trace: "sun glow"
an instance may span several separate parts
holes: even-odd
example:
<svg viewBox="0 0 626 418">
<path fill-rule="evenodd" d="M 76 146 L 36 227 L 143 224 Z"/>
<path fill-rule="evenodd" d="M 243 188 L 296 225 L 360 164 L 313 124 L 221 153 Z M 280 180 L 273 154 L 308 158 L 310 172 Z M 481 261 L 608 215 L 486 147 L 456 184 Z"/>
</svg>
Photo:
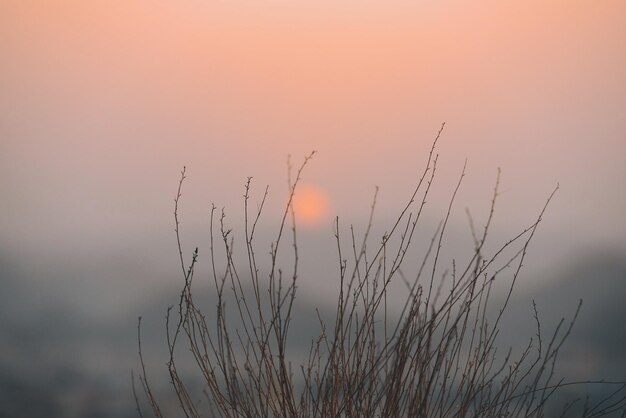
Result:
<svg viewBox="0 0 626 418">
<path fill-rule="evenodd" d="M 327 193 L 319 187 L 307 185 L 305 186 L 299 186 L 296 190 L 293 200 L 293 206 L 297 222 L 302 225 L 311 227 L 316 226 L 323 222 L 327 217 L 329 213 L 329 201 Z"/>
</svg>

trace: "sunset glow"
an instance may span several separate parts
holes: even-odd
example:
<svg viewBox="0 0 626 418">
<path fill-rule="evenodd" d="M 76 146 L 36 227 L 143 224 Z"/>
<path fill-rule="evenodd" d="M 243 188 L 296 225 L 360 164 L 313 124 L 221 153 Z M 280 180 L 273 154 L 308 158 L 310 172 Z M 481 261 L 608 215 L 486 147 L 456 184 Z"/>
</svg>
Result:
<svg viewBox="0 0 626 418">
<path fill-rule="evenodd" d="M 47 238 L 55 249 L 68 237 L 102 243 L 102 233 L 115 237 L 115 231 L 135 231 L 139 224 L 148 231 L 161 231 L 171 211 L 169 193 L 182 166 L 188 166 L 190 179 L 185 197 L 186 223 L 203 224 L 211 203 L 233 209 L 240 206 L 242 180 L 252 175 L 258 187 L 271 186 L 264 214 L 269 227 L 281 219 L 285 201 L 284 190 L 286 157 L 291 154 L 295 161 L 317 149 L 304 177 L 316 190 L 299 189 L 296 202 L 299 225 L 319 227 L 335 214 L 347 222 L 366 222 L 375 186 L 381 187 L 376 216 L 392 219 L 411 191 L 440 124 L 447 122 L 439 147 L 442 156 L 428 208 L 435 214 L 446 210 L 447 193 L 467 157 L 468 177 L 461 190 L 471 210 L 486 205 L 497 168 L 502 166 L 504 194 L 499 206 L 511 227 L 522 225 L 554 183 L 561 183 L 560 199 L 555 201 L 553 226 L 568 232 L 578 224 L 580 239 L 624 243 L 626 200 L 623 190 L 626 120 L 626 2 L 622 0 L 590 1 L 547 0 L 337 1 L 224 1 L 66 0 L 57 1 L 7 0 L 0 2 L 0 188 L 9 199 L 2 200 L 0 225 L 12 244 L 32 249 Z M 598 202 L 603 202 L 604 213 L 598 217 Z"/>
<path fill-rule="evenodd" d="M 321 188 L 307 185 L 298 187 L 294 196 L 293 205 L 297 222 L 305 226 L 311 227 L 320 225 L 329 216 L 329 200 L 327 195 Z"/>
</svg>

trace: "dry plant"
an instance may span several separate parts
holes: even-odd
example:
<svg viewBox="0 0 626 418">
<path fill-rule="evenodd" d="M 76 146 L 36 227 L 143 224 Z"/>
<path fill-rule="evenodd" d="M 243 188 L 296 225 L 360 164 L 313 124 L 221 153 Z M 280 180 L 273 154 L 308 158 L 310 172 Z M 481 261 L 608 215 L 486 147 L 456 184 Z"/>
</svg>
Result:
<svg viewBox="0 0 626 418">
<path fill-rule="evenodd" d="M 421 261 L 410 260 L 419 267 L 410 280 L 402 270 L 437 169 L 436 145 L 443 128 L 443 124 L 430 150 L 425 167 L 411 195 L 395 221 L 379 243 L 371 245 L 372 218 L 376 201 L 376 194 L 362 240 L 356 240 L 354 228 L 349 227 L 350 248 L 344 248 L 339 220 L 334 221 L 340 287 L 334 320 L 324 321 L 318 311 L 319 335 L 312 341 L 308 355 L 296 368 L 290 360 L 287 338 L 294 312 L 299 256 L 292 200 L 304 168 L 312 155 L 308 156 L 289 181 L 290 195 L 275 239 L 271 244 L 267 271 L 262 272 L 256 251 L 255 234 L 267 195 L 267 187 L 257 211 L 249 213 L 250 178 L 245 185 L 244 206 L 245 264 L 238 263 L 232 231 L 225 226 L 223 210 L 220 215 L 213 206 L 210 217 L 210 260 L 217 303 L 208 320 L 194 299 L 193 283 L 198 254 L 197 248 L 186 265 L 180 241 L 178 207 L 186 170 L 182 170 L 174 210 L 177 240 L 184 284 L 176 310 L 169 307 L 167 317 L 168 372 L 178 405 L 184 416 L 259 417 L 531 417 L 552 416 L 547 403 L 557 391 L 573 385 L 602 384 L 615 389 L 598 402 L 579 400 L 563 405 L 560 416 L 596 417 L 626 412 L 626 383 L 601 381 L 567 382 L 555 376 L 555 365 L 560 350 L 576 319 L 580 306 L 570 321 L 562 320 L 553 332 L 546 336 L 533 302 L 536 336 L 525 346 L 498 352 L 496 341 L 502 320 L 527 253 L 527 249 L 558 186 L 553 190 L 535 220 L 490 255 L 484 253 L 498 195 L 499 172 L 486 223 L 479 233 L 469 218 L 475 246 L 462 266 L 453 261 L 448 274 L 439 275 L 440 254 L 453 204 L 465 173 L 464 167 L 446 212 Z M 139 380 L 153 414 L 158 417 L 166 415 L 148 379 L 142 351 L 140 318 L 138 329 L 140 367 Z M 179 357 L 191 352 L 195 371 L 200 373 L 202 393 L 180 373 Z M 393 281 L 407 287 L 399 316 L 390 312 L 389 287 Z M 510 275 L 503 301 L 497 306 L 490 305 L 493 283 L 505 273 Z M 287 235 L 291 221 L 290 275 L 279 266 L 278 254 Z M 218 260 L 217 245 L 222 246 L 223 260 Z M 135 393 L 138 413 L 142 415 L 139 399 Z"/>
</svg>

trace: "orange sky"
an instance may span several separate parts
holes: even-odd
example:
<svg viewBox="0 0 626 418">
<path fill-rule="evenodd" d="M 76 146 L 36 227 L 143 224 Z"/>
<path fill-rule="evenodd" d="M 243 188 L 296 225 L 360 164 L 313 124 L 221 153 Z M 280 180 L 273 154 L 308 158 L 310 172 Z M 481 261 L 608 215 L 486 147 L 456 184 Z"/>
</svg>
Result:
<svg viewBox="0 0 626 418">
<path fill-rule="evenodd" d="M 260 194 L 265 184 L 271 184 L 270 211 L 279 207 L 286 191 L 286 156 L 291 153 L 295 160 L 313 150 L 319 151 L 305 175 L 305 182 L 327 191 L 333 212 L 347 219 L 362 219 L 367 213 L 375 184 L 381 186 L 380 207 L 382 216 L 395 212 L 410 189 L 432 139 L 443 121 L 448 122 L 441 145 L 441 176 L 432 201 L 435 209 L 443 206 L 464 160 L 468 158 L 468 180 L 461 205 L 479 209 L 486 207 L 497 167 L 503 168 L 502 222 L 516 225 L 530 218 L 557 181 L 563 186 L 550 221 L 555 231 L 577 231 L 580 247 L 587 239 L 626 246 L 626 197 L 622 187 L 626 176 L 626 3 L 622 1 L 307 1 L 186 1 L 72 1 L 48 2 L 8 0 L 0 4 L 0 181 L 3 240 L 28 246 L 37 239 L 109 233 L 113 229 L 169 227 L 171 198 L 181 166 L 188 166 L 187 220 L 202 220 L 211 201 L 237 209 L 246 176 L 255 176 Z"/>
</svg>

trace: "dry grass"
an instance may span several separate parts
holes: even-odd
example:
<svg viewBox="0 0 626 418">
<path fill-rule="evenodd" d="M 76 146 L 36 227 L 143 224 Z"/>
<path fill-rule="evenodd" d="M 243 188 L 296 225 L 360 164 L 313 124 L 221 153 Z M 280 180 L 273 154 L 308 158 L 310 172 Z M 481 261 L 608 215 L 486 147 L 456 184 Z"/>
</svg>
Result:
<svg viewBox="0 0 626 418">
<path fill-rule="evenodd" d="M 426 165 L 410 198 L 387 233 L 377 244 L 371 244 L 372 216 L 359 243 L 351 226 L 349 232 L 350 248 L 344 248 L 339 220 L 334 220 L 340 286 L 334 321 L 325 321 L 319 316 L 319 336 L 312 341 L 307 358 L 295 367 L 290 361 L 288 334 L 294 310 L 299 257 L 295 220 L 291 202 L 303 170 L 312 155 L 307 157 L 289 182 L 290 198 L 270 252 L 267 272 L 258 267 L 255 233 L 267 194 L 267 188 L 259 208 L 252 214 L 249 209 L 250 178 L 245 187 L 245 261 L 235 259 L 233 232 L 224 226 L 224 215 L 212 208 L 210 262 L 218 301 L 209 321 L 194 299 L 192 289 L 198 249 L 186 265 L 180 243 L 178 208 L 185 171 L 181 175 L 174 212 L 181 267 L 185 279 L 177 309 L 167 310 L 168 371 L 180 410 L 188 417 L 207 415 L 226 417 L 545 417 L 550 398 L 559 390 L 572 385 L 603 384 L 616 388 L 612 395 L 594 404 L 581 401 L 563 405 L 562 416 L 597 417 L 626 409 L 625 382 L 566 382 L 555 376 L 555 365 L 561 348 L 572 327 L 579 311 L 546 336 L 534 306 L 537 335 L 524 347 L 502 351 L 495 345 L 503 317 L 526 256 L 528 247 L 557 188 L 550 195 L 534 221 L 489 256 L 484 252 L 498 195 L 499 174 L 486 223 L 480 232 L 471 224 L 475 244 L 463 266 L 453 262 L 447 275 L 439 275 L 440 254 L 448 221 L 465 169 L 461 175 L 446 212 L 421 261 L 410 260 L 420 268 L 409 280 L 401 269 L 412 242 L 437 169 L 436 145 L 441 129 L 431 148 Z M 201 378 L 204 402 L 179 372 L 179 357 L 190 352 Z M 147 377 L 139 333 L 140 383 L 154 416 L 165 416 Z M 407 287 L 400 315 L 390 315 L 388 295 L 392 282 Z M 499 306 L 493 306 L 491 294 L 496 278 L 505 273 L 510 275 L 505 299 Z M 292 243 L 290 274 L 279 268 L 278 257 L 281 241 L 288 239 Z M 217 256 L 216 246 L 222 246 L 224 258 Z M 140 416 L 140 403 L 135 395 Z"/>
</svg>

